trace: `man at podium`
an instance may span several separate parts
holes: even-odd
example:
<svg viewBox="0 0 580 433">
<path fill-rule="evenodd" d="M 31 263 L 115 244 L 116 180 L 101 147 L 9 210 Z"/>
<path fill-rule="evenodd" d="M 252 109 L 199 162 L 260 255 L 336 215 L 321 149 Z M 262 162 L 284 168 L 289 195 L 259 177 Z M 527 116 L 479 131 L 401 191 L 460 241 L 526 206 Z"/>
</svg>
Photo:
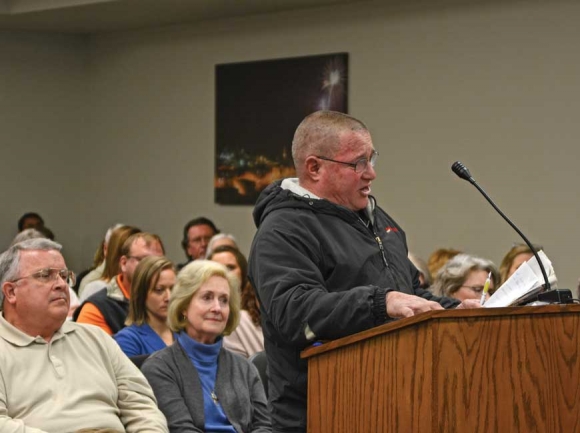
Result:
<svg viewBox="0 0 580 433">
<path fill-rule="evenodd" d="M 345 114 L 329 111 L 318 111 L 306 117 L 297 128 L 291 147 L 298 178 L 275 181 L 260 194 L 253 215 L 258 228 L 250 253 L 249 277 L 257 292 L 262 310 L 262 322 L 269 369 L 269 398 L 274 432 L 306 432 L 307 362 L 300 359 L 300 352 L 317 341 L 336 339 L 374 327 L 396 318 L 406 317 L 433 309 L 452 308 L 459 305 L 457 300 L 436 297 L 430 292 L 419 287 L 418 272 L 408 259 L 405 234 L 399 225 L 377 205 L 371 193 L 371 185 L 376 176 L 375 167 L 378 155 L 365 123 Z M 479 307 L 479 302 L 471 300 L 460 304 L 462 308 Z"/>
</svg>

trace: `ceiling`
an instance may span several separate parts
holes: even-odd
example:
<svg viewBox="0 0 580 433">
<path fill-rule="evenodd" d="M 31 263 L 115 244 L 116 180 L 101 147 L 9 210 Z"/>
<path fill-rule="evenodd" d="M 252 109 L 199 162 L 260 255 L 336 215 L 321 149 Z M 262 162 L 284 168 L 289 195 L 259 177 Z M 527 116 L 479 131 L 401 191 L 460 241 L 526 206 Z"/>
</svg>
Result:
<svg viewBox="0 0 580 433">
<path fill-rule="evenodd" d="M 0 0 L 0 30 L 46 31 L 64 33 L 86 34 L 138 29 L 177 24 L 193 23 L 211 20 L 263 14 L 351 3 L 362 0 Z"/>
</svg>

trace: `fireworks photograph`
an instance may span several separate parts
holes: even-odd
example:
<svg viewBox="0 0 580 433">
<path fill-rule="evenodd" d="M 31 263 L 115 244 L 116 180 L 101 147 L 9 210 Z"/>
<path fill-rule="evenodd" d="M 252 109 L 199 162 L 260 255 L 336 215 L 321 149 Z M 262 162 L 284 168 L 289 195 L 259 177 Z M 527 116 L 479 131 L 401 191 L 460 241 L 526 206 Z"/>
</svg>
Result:
<svg viewBox="0 0 580 433">
<path fill-rule="evenodd" d="M 260 192 L 274 180 L 296 176 L 292 160 L 291 148 L 294 131 L 303 118 L 315 111 L 323 109 L 347 113 L 347 91 L 348 53 L 335 53 L 323 55 L 216 65 L 216 127 L 214 191 L 215 202 L 224 205 L 254 205 Z"/>
</svg>

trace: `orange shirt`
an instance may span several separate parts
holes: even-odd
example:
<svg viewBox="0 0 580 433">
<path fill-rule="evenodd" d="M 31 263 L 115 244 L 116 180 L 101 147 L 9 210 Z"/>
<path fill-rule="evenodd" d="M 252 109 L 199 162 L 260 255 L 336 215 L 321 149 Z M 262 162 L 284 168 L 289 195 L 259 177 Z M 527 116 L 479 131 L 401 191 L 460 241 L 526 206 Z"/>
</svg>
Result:
<svg viewBox="0 0 580 433">
<path fill-rule="evenodd" d="M 77 323 L 86 323 L 98 326 L 104 330 L 108 335 L 113 335 L 113 332 L 105 320 L 103 315 L 96 305 L 86 301 L 77 319 Z M 130 300 L 130 293 L 122 282 L 121 273 L 115 277 L 118 285 L 121 290 L 126 298 Z"/>
</svg>

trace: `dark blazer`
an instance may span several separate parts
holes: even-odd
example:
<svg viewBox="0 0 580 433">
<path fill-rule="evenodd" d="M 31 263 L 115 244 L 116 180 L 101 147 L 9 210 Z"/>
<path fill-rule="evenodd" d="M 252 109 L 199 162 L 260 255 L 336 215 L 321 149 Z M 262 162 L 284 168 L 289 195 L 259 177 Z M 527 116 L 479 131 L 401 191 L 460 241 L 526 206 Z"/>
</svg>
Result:
<svg viewBox="0 0 580 433">
<path fill-rule="evenodd" d="M 205 427 L 204 404 L 201 382 L 196 369 L 179 342 L 174 344 L 150 356 L 141 368 L 154 391 L 160 409 L 166 416 L 171 433 L 204 432 Z M 218 366 L 215 389 L 218 400 L 232 426 L 240 433 L 268 433 L 272 431 L 265 393 L 256 368 L 246 359 L 222 348 L 218 356 Z"/>
</svg>

